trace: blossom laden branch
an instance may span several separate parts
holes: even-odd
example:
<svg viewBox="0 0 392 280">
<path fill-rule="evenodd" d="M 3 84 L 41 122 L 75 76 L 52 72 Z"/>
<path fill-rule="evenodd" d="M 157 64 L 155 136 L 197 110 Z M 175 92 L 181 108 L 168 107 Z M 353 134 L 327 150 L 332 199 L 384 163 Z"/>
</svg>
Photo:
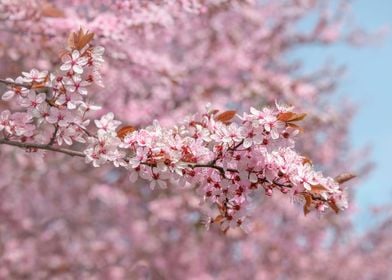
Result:
<svg viewBox="0 0 392 280">
<path fill-rule="evenodd" d="M 190 116 L 180 123 L 170 128 L 162 127 L 157 120 L 150 126 L 140 129 L 129 126 L 119 128 L 121 124 L 111 112 L 94 121 L 96 132 L 91 132 L 86 128 L 90 125 L 89 112 L 100 108 L 87 103 L 88 89 L 94 83 L 102 85 L 99 69 L 103 62 L 104 48 L 90 46 L 94 34 L 80 30 L 69 37 L 67 49 L 61 54 L 63 63 L 55 74 L 34 69 L 13 80 L 2 80 L 10 89 L 2 96 L 3 100 L 16 103 L 25 109 L 21 112 L 11 113 L 8 109 L 0 113 L 0 132 L 4 135 L 0 143 L 27 149 L 43 149 L 85 158 L 86 162 L 98 167 L 107 163 L 129 170 L 131 182 L 140 177 L 149 181 L 151 188 L 159 187 L 165 188 L 173 184 L 188 186 L 198 185 L 202 201 L 216 207 L 219 213 L 210 219 L 210 223 L 218 224 L 225 231 L 232 227 L 243 226 L 247 218 L 251 195 L 254 191 L 263 190 L 269 197 L 276 191 L 300 198 L 304 203 L 304 214 L 313 210 L 324 212 L 328 207 L 337 212 L 347 207 L 346 196 L 338 184 L 352 178 L 332 179 L 315 170 L 307 158 L 300 156 L 295 150 L 295 137 L 302 129 L 296 123 L 305 118 L 306 114 L 293 112 L 295 108 L 277 105 L 273 108 L 264 108 L 260 110 L 252 107 L 250 111 L 241 115 L 234 111 L 219 112 L 208 108 L 203 112 Z M 83 152 L 62 148 L 61 145 L 71 145 L 76 142 L 83 146 Z M 50 101 L 45 93 L 36 91 L 42 88 L 51 88 Z"/>
</svg>

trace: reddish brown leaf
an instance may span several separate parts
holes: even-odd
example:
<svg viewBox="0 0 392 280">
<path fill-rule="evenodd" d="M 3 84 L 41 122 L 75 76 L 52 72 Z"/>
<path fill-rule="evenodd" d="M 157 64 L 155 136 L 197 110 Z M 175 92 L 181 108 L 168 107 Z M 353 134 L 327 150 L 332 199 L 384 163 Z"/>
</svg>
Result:
<svg viewBox="0 0 392 280">
<path fill-rule="evenodd" d="M 230 110 L 231 111 L 226 111 L 217 115 L 215 118 L 215 120 L 220 121 L 224 123 L 227 123 L 231 121 L 234 117 L 236 113 L 236 111 Z"/>
<path fill-rule="evenodd" d="M 303 209 L 305 217 L 310 211 L 310 207 L 313 200 L 310 194 L 306 193 L 302 193 L 303 196 L 305 200 L 304 208 Z"/>
<path fill-rule="evenodd" d="M 222 222 L 223 222 L 224 218 L 224 216 L 220 215 L 219 215 L 215 217 L 214 222 L 214 223 L 219 224 Z"/>
<path fill-rule="evenodd" d="M 296 114 L 296 117 L 295 117 L 289 121 L 293 122 L 296 121 L 300 121 L 304 119 L 307 115 L 306 113 L 299 113 L 301 114 Z"/>
<path fill-rule="evenodd" d="M 320 185 L 312 185 L 311 187 L 311 191 L 318 194 L 322 192 L 328 191 L 327 190 L 324 186 Z"/>
<path fill-rule="evenodd" d="M 334 210 L 337 215 L 340 211 L 340 210 L 337 206 L 335 202 L 336 201 L 330 200 L 332 201 L 328 201 L 329 206 Z"/>
<path fill-rule="evenodd" d="M 84 32 L 81 27 L 80 30 L 77 32 L 71 32 L 71 33 L 68 38 L 68 47 L 72 49 L 82 50 L 88 43 L 90 43 L 94 36 L 94 33 L 89 33 L 89 31 Z"/>
<path fill-rule="evenodd" d="M 334 179 L 337 183 L 342 184 L 356 177 L 357 176 L 351 173 L 343 173 L 341 174 L 334 178 Z"/>
<path fill-rule="evenodd" d="M 285 112 L 283 113 L 279 113 L 278 116 L 278 120 L 286 122 L 287 121 L 292 118 L 294 117 L 292 116 L 296 115 L 292 112 Z"/>
<path fill-rule="evenodd" d="M 284 113 L 280 113 L 278 116 L 278 120 L 285 122 L 293 122 L 302 120 L 306 117 L 306 113 L 298 113 L 290 112 L 286 112 Z"/>
<path fill-rule="evenodd" d="M 132 126 L 125 126 L 121 128 L 117 131 L 117 137 L 121 138 L 119 139 L 124 139 L 126 135 L 131 133 L 135 131 L 136 129 Z"/>
</svg>

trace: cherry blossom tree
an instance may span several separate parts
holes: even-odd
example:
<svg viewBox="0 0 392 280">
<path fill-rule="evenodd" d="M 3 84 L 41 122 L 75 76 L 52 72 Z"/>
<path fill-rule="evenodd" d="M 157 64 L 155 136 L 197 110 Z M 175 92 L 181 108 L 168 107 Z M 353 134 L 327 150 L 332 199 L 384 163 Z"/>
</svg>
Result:
<svg viewBox="0 0 392 280">
<path fill-rule="evenodd" d="M 347 131 L 352 110 L 350 106 L 338 108 L 324 97 L 337 86 L 338 69 L 327 67 L 308 75 L 301 74 L 300 63 L 287 61 L 287 55 L 297 47 L 314 44 L 326 45 L 343 40 L 354 42 L 355 32 L 343 33 L 342 26 L 347 8 L 343 3 L 333 10 L 318 1 L 76 1 L 29 1 L 1 1 L 1 35 L 4 40 L 0 48 L 4 91 L 0 108 L 0 144 L 2 159 L 0 190 L 2 197 L 0 208 L 2 220 L 0 274 L 2 278 L 168 279 L 268 279 L 299 278 L 386 279 L 391 272 L 386 260 L 392 249 L 388 235 L 391 229 L 389 220 L 362 237 L 355 236 L 350 224 L 351 208 L 347 209 L 347 195 L 351 205 L 350 184 L 340 185 L 352 178 L 347 169 L 363 175 L 367 166 L 354 164 L 362 155 L 348 149 Z M 318 15 L 313 29 L 307 32 L 294 27 L 312 13 Z M 367 267 L 370 258 L 375 265 Z"/>
</svg>

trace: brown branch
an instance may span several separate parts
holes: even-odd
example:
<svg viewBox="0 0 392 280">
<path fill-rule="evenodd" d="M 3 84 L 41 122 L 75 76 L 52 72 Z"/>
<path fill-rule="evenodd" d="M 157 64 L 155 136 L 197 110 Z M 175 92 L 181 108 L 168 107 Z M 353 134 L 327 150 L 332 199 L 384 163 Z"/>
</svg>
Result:
<svg viewBox="0 0 392 280">
<path fill-rule="evenodd" d="M 30 149 L 39 149 L 53 151 L 63 153 L 71 156 L 84 157 L 86 155 L 82 152 L 64 148 L 54 147 L 47 144 L 25 143 L 21 142 L 8 140 L 4 139 L 0 139 L 0 145 L 2 144 L 14 146 L 21 148 Z"/>
<path fill-rule="evenodd" d="M 218 170 L 223 177 L 225 177 L 225 169 L 222 167 L 212 164 L 188 164 L 188 167 L 193 168 L 191 169 L 196 168 L 212 168 Z"/>
<path fill-rule="evenodd" d="M 56 147 L 53 147 L 50 143 L 48 144 L 42 144 L 30 143 L 26 142 L 26 143 L 4 139 L 0 139 L 0 145 L 2 144 L 14 146 L 27 149 L 32 148 L 53 151 L 63 153 L 72 156 L 85 157 L 85 154 L 79 151 L 68 149 Z M 212 168 L 217 170 L 223 175 L 224 175 L 226 171 L 233 172 L 237 172 L 238 174 L 238 170 L 230 169 L 225 170 L 224 168 L 219 166 L 208 164 L 189 164 L 188 167 L 193 168 Z M 146 163 L 142 162 L 142 164 L 143 164 L 151 166 L 153 165 Z"/>
<path fill-rule="evenodd" d="M 228 168 L 226 169 L 220 166 L 216 165 L 213 163 L 210 163 L 206 164 L 188 164 L 188 167 L 193 168 L 191 169 L 198 168 L 210 168 L 218 170 L 222 176 L 222 177 L 227 179 L 226 175 L 225 174 L 226 172 L 239 173 L 239 171 L 235 169 Z"/>
<path fill-rule="evenodd" d="M 56 139 L 57 134 L 59 127 L 56 123 L 55 128 L 55 129 L 51 138 L 48 144 L 48 146 L 52 146 L 54 143 Z"/>
</svg>

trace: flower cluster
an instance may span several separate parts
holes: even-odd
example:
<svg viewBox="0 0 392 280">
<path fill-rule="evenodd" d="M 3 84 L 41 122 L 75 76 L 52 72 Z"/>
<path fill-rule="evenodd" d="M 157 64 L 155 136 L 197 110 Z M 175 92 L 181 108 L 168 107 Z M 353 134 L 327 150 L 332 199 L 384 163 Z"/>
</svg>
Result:
<svg viewBox="0 0 392 280">
<path fill-rule="evenodd" d="M 74 141 L 82 143 L 86 142 L 88 135 L 86 128 L 90 121 L 87 117 L 86 113 L 91 110 L 95 110 L 99 107 L 86 103 L 87 87 L 94 83 L 102 84 L 98 70 L 103 62 L 102 56 L 104 51 L 103 47 L 93 47 L 88 44 L 92 38 L 91 34 L 81 31 L 71 34 L 68 48 L 61 53 L 63 62 L 58 73 L 50 73 L 33 69 L 29 72 L 22 72 L 22 76 L 18 77 L 14 80 L 8 78 L 6 82 L 9 88 L 2 96 L 3 101 L 14 102 L 27 111 L 10 114 L 9 110 L 1 112 L 1 123 L 0 130 L 5 129 L 4 137 L 9 140 L 15 140 L 30 141 L 41 144 L 60 145 L 64 142 L 68 145 L 72 145 Z"/>
<path fill-rule="evenodd" d="M 98 129 L 96 136 L 88 138 L 89 147 L 84 150 L 86 157 L 86 162 L 92 162 L 93 166 L 97 167 L 103 164 L 108 161 L 110 161 L 114 163 L 116 167 L 124 165 L 124 161 L 123 161 L 125 154 L 118 149 L 121 142 L 116 133 L 116 129 L 121 123 L 120 121 L 114 120 L 114 113 L 108 113 L 99 120 L 95 120 L 95 124 Z"/>
<path fill-rule="evenodd" d="M 25 137 L 33 135 L 35 127 L 31 122 L 32 117 L 26 113 L 18 112 L 11 114 L 10 110 L 5 110 L 0 113 L 0 132 L 4 130 L 3 134 L 6 136 L 11 135 L 16 135 L 19 137 Z"/>
<path fill-rule="evenodd" d="M 149 181 L 151 188 L 158 186 L 165 189 L 172 182 L 182 185 L 196 187 L 206 202 L 217 206 L 219 213 L 209 219 L 209 223 L 219 224 L 224 231 L 232 227 L 243 226 L 247 215 L 247 208 L 254 190 L 263 190 L 267 195 L 271 195 L 276 191 L 298 197 L 304 201 L 304 210 L 305 214 L 314 209 L 321 211 L 331 207 L 335 212 L 346 207 L 345 196 L 339 186 L 339 182 L 314 170 L 309 160 L 297 154 L 294 149 L 294 138 L 301 129 L 296 123 L 304 118 L 305 114 L 295 113 L 292 107 L 287 107 L 276 104 L 276 108 L 265 108 L 261 110 L 251 107 L 250 112 L 239 115 L 234 111 L 221 112 L 207 108 L 206 112 L 193 115 L 180 124 L 171 128 L 162 127 L 157 120 L 150 126 L 138 130 L 129 126 L 118 128 L 122 122 L 115 120 L 113 113 L 108 113 L 94 122 L 97 129 L 96 133 L 88 132 L 89 121 L 87 112 L 99 107 L 87 104 L 87 87 L 94 83 L 102 84 L 98 69 L 103 63 L 103 48 L 90 46 L 93 34 L 81 30 L 70 35 L 68 47 L 62 54 L 63 63 L 60 67 L 60 73 L 54 74 L 34 69 L 15 80 L 7 80 L 10 89 L 3 95 L 3 99 L 9 101 L 14 99 L 26 111 L 11 114 L 8 110 L 1 113 L 0 131 L 4 130 L 2 143 L 9 141 L 18 141 L 53 150 L 54 145 L 86 143 L 82 156 L 96 168 L 109 161 L 116 167 L 123 167 L 130 170 L 132 182 L 139 177 Z"/>
<path fill-rule="evenodd" d="M 261 111 L 251 107 L 251 112 L 236 116 L 238 121 L 234 123 L 235 112 L 229 111 L 219 114 L 215 109 L 202 114 L 194 115 L 181 124 L 172 128 L 164 128 L 157 122 L 145 128 L 127 133 L 121 140 L 113 134 L 115 128 L 119 125 L 111 113 L 103 117 L 97 124 L 100 141 L 93 140 L 93 146 L 87 150 L 87 161 L 93 161 L 95 165 L 110 160 L 131 170 L 131 179 L 135 180 L 138 176 L 151 182 L 150 187 L 160 186 L 165 189 L 171 180 L 180 185 L 190 185 L 198 187 L 206 202 L 217 205 L 220 212 L 216 217 L 208 219 L 210 223 L 218 223 L 224 231 L 231 227 L 242 226 L 247 216 L 247 205 L 254 190 L 261 189 L 271 196 L 274 190 L 300 197 L 304 202 L 304 211 L 306 215 L 312 208 L 322 211 L 329 207 L 337 212 L 346 206 L 345 196 L 339 186 L 338 182 L 315 171 L 308 159 L 299 155 L 293 150 L 294 146 L 293 136 L 297 134 L 300 128 L 295 123 L 305 115 L 293 113 L 291 108 L 279 106 L 275 109 L 265 108 Z"/>
</svg>

